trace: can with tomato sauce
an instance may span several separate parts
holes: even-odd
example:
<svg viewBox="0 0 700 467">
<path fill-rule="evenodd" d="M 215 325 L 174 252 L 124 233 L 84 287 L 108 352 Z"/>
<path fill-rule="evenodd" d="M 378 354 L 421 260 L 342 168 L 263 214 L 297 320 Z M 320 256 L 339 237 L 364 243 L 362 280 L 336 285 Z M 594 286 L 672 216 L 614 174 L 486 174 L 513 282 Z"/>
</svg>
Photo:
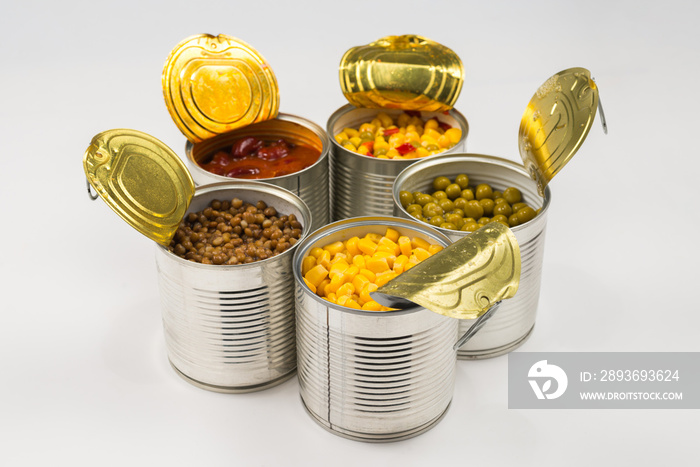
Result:
<svg viewBox="0 0 700 467">
<path fill-rule="evenodd" d="M 188 164 L 194 180 L 198 185 L 228 181 L 239 178 L 253 179 L 289 190 L 301 198 L 309 207 L 313 216 L 313 230 L 329 222 L 328 171 L 330 142 L 326 133 L 321 127 L 301 117 L 279 113 L 279 99 L 277 82 L 271 67 L 257 51 L 239 39 L 223 35 L 215 36 L 203 34 L 185 39 L 172 50 L 163 69 L 162 84 L 166 105 L 175 123 L 187 138 L 186 149 Z M 317 153 L 317 158 L 291 170 L 280 167 L 290 160 L 285 157 L 267 162 L 276 169 L 262 172 L 260 166 L 244 168 L 228 176 L 224 173 L 213 173 L 204 168 L 219 150 L 228 151 L 239 139 L 253 137 L 269 141 L 284 140 L 291 145 L 304 146 Z"/>
</svg>

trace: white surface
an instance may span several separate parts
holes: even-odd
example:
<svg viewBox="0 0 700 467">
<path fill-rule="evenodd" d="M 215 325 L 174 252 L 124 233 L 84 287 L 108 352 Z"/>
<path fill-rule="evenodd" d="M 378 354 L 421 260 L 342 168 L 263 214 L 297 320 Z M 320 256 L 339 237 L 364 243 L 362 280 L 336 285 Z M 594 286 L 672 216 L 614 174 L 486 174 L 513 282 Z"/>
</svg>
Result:
<svg viewBox="0 0 700 467">
<path fill-rule="evenodd" d="M 337 66 L 344 50 L 392 34 L 418 33 L 449 46 L 464 60 L 467 76 L 457 107 L 470 120 L 469 150 L 518 160 L 516 139 L 520 117 L 536 88 L 554 72 L 577 65 L 590 69 L 598 82 L 610 130 L 605 137 L 597 121 L 581 151 L 552 184 L 553 200 L 549 216 L 541 298 L 536 329 L 521 351 L 700 351 L 697 288 L 699 252 L 697 203 L 700 49 L 698 2 L 405 2 L 263 2 L 171 2 L 123 1 L 110 5 L 97 2 L 4 2 L 0 25 L 2 167 L 0 188 L 2 312 L 0 316 L 0 464 L 5 465 L 585 465 L 697 465 L 698 410 L 508 410 L 507 405 L 507 356 L 479 362 L 460 362 L 454 402 L 445 418 L 432 430 L 410 441 L 381 445 L 353 442 L 328 433 L 309 418 L 300 404 L 297 379 L 261 393 L 225 396 L 198 389 L 181 380 L 168 365 L 162 332 L 152 243 L 121 221 L 102 201 L 89 202 L 80 159 L 92 136 L 105 129 L 127 127 L 151 133 L 183 156 L 185 141 L 166 112 L 160 85 L 161 68 L 171 48 L 185 37 L 202 32 L 231 34 L 255 46 L 272 65 L 281 87 L 281 110 L 309 118 L 325 127 L 328 116 L 345 102 L 338 85 Z"/>
</svg>

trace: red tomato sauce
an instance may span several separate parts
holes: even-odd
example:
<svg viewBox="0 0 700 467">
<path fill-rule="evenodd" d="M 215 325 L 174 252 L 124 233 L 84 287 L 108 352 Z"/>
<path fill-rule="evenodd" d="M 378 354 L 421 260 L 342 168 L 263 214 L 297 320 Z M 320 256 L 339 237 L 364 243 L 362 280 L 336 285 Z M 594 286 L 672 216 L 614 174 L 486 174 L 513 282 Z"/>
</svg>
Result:
<svg viewBox="0 0 700 467">
<path fill-rule="evenodd" d="M 312 165 L 319 159 L 320 151 L 312 147 L 290 143 L 283 139 L 275 141 L 266 141 L 250 136 L 236 141 L 230 150 L 221 150 L 214 154 L 211 161 L 201 165 L 204 169 L 212 173 L 233 178 L 252 179 L 264 179 L 278 177 L 295 173 Z"/>
</svg>

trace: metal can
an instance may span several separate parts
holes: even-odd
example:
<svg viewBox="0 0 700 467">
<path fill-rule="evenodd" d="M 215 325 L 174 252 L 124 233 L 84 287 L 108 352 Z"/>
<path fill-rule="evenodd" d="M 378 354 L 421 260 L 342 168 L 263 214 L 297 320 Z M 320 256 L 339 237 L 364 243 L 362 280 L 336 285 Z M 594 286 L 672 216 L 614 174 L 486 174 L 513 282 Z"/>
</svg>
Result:
<svg viewBox="0 0 700 467">
<path fill-rule="evenodd" d="M 298 243 L 279 255 L 253 263 L 226 266 L 195 263 L 178 257 L 161 245 L 156 248 L 156 257 L 166 345 L 170 363 L 183 378 L 196 386 L 219 392 L 234 393 L 255 391 L 276 385 L 293 376 L 296 368 L 293 259 Z M 254 204 L 261 200 L 281 213 L 296 215 L 303 227 L 301 241 L 311 230 L 311 213 L 303 201 L 295 195 L 281 188 L 257 182 L 241 181 L 231 181 L 198 187 L 187 212 L 200 212 L 214 199 L 231 199 L 235 197 Z"/>
<path fill-rule="evenodd" d="M 393 212 L 392 187 L 395 178 L 402 170 L 422 159 L 397 160 L 393 159 L 380 159 L 359 154 L 344 148 L 333 137 L 347 127 L 358 127 L 363 123 L 371 121 L 379 112 L 384 112 L 393 117 L 402 113 L 401 109 L 381 109 L 357 108 L 349 104 L 342 107 L 332 114 L 327 123 L 327 132 L 332 145 L 330 160 L 331 180 L 330 184 L 331 216 L 333 220 L 362 216 L 391 216 Z M 445 153 L 461 152 L 465 149 L 468 126 L 466 118 L 457 110 L 453 109 L 446 114 L 441 112 L 420 112 L 423 118 L 437 117 L 451 126 L 462 130 L 462 139 Z"/>
<path fill-rule="evenodd" d="M 321 152 L 318 160 L 311 166 L 301 171 L 279 177 L 256 180 L 287 189 L 301 198 L 308 205 L 313 217 L 312 231 L 329 223 L 328 174 L 329 154 L 331 147 L 329 137 L 322 128 L 309 120 L 293 115 L 280 113 L 275 119 L 268 120 L 224 133 L 196 143 L 187 140 L 186 147 L 188 167 L 196 184 L 203 185 L 233 180 L 228 177 L 211 173 L 201 167 L 200 162 L 204 161 L 219 149 L 231 147 L 236 141 L 245 136 L 253 136 L 261 138 L 282 138 L 294 144 L 301 144 L 315 148 Z"/>
<path fill-rule="evenodd" d="M 458 351 L 458 359 L 476 359 L 494 357 L 507 353 L 521 345 L 530 335 L 534 327 L 539 298 L 547 213 L 551 195 L 549 188 L 544 189 L 544 197 L 539 196 L 537 186 L 522 165 L 505 159 L 479 154 L 453 154 L 436 156 L 416 163 L 405 170 L 397 177 L 393 188 L 394 214 L 404 218 L 412 218 L 399 202 L 399 191 L 432 191 L 432 182 L 435 177 L 444 176 L 452 179 L 459 174 L 467 174 L 471 184 L 487 183 L 499 191 L 511 186 L 519 189 L 530 206 L 541 211 L 529 222 L 511 228 L 520 246 L 522 267 L 519 290 L 514 297 L 503 302 L 497 312 L 477 334 Z M 470 232 L 436 228 L 455 242 Z M 472 325 L 475 320 L 462 320 L 459 327 L 460 335 L 464 334 Z"/>
<path fill-rule="evenodd" d="M 418 435 L 435 425 L 442 417 L 450 405 L 454 389 L 456 354 L 452 347 L 457 339 L 457 320 L 437 314 L 420 307 L 401 311 L 372 312 L 339 306 L 323 299 L 311 291 L 301 276 L 301 264 L 312 248 L 373 232 L 384 234 L 388 226 L 397 230 L 403 235 L 416 236 L 444 246 L 449 245 L 449 238 L 419 222 L 389 217 L 362 217 L 335 222 L 315 232 L 300 243 L 294 257 L 294 268 L 296 295 L 298 371 L 301 398 L 306 410 L 317 423 L 335 434 L 357 440 L 377 442 L 395 441 Z"/>
</svg>

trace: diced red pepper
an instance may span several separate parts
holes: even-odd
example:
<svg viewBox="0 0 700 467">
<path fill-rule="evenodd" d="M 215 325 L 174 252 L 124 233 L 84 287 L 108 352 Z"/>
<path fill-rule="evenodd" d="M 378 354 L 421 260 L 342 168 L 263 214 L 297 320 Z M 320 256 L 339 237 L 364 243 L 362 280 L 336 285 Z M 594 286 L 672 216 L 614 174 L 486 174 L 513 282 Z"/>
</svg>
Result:
<svg viewBox="0 0 700 467">
<path fill-rule="evenodd" d="M 404 112 L 408 115 L 412 117 L 416 117 L 420 118 L 421 117 L 421 113 L 420 111 L 412 110 L 405 110 Z"/>
<path fill-rule="evenodd" d="M 452 128 L 452 126 L 445 122 L 443 122 L 438 119 L 436 119 L 438 123 L 438 126 L 444 131 L 445 131 Z"/>
<path fill-rule="evenodd" d="M 368 151 L 367 155 L 373 157 L 373 151 L 374 141 L 368 141 L 361 144 L 361 146 L 363 146 L 367 147 Z"/>
<path fill-rule="evenodd" d="M 402 156 L 409 153 L 413 151 L 417 148 L 410 143 L 404 143 L 396 148 L 397 152 Z"/>
<path fill-rule="evenodd" d="M 397 133 L 400 131 L 399 128 L 392 128 L 390 129 L 386 129 L 383 131 L 383 135 L 385 136 L 389 136 Z"/>
</svg>

